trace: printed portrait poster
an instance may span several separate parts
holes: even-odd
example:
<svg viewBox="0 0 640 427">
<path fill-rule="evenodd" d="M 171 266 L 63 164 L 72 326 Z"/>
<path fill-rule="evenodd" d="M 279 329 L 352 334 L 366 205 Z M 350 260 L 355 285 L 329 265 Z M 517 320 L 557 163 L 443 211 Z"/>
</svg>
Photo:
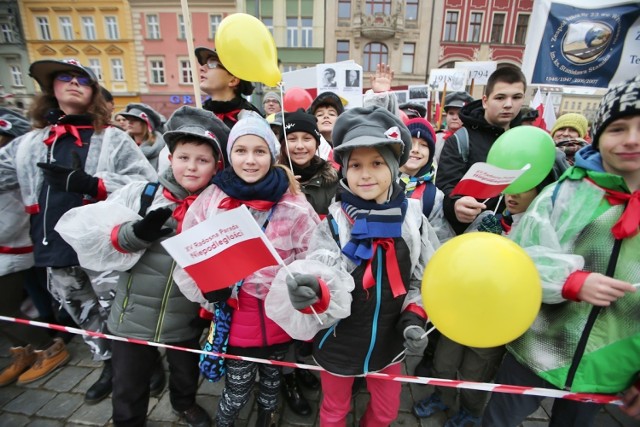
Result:
<svg viewBox="0 0 640 427">
<path fill-rule="evenodd" d="M 316 70 L 317 92 L 319 94 L 323 92 L 330 91 L 347 100 L 346 108 L 350 108 L 362 106 L 363 88 L 363 73 L 362 66 L 352 61 L 347 61 L 338 63 L 320 64 L 316 65 Z"/>
<path fill-rule="evenodd" d="M 523 69 L 528 81 L 532 84 L 597 87 L 604 88 L 624 81 L 636 76 L 640 67 L 640 2 L 634 1 L 592 0 L 588 2 L 536 0 L 533 5 L 523 61 Z"/>
</svg>

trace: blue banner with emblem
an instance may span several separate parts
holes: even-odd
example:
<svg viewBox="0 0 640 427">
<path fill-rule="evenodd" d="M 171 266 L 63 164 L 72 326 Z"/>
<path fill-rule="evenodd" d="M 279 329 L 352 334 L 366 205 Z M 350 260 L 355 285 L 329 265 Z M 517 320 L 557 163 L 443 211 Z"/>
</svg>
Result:
<svg viewBox="0 0 640 427">
<path fill-rule="evenodd" d="M 593 0 L 588 2 L 536 0 L 533 6 L 533 11 L 530 19 L 523 62 L 523 70 L 529 82 L 535 85 L 553 85 L 599 87 L 603 88 L 629 79 L 637 75 L 640 69 L 640 1 L 631 1 Z"/>
</svg>

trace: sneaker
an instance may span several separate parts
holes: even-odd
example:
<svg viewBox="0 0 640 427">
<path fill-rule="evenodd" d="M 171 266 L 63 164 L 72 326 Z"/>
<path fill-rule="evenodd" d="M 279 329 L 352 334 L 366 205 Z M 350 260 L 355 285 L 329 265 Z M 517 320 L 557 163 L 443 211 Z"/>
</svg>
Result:
<svg viewBox="0 0 640 427">
<path fill-rule="evenodd" d="M 202 407 L 197 404 L 193 404 L 189 409 L 182 411 L 174 411 L 178 416 L 186 422 L 189 427 L 211 427 L 211 420 L 208 414 Z"/>
<path fill-rule="evenodd" d="M 8 385 L 16 381 L 19 377 L 22 374 L 30 368 L 36 362 L 36 356 L 30 344 L 25 347 L 14 347 L 10 349 L 10 351 L 12 358 L 12 364 L 6 367 L 0 374 L 0 387 Z"/>
<path fill-rule="evenodd" d="M 448 406 L 443 403 L 439 396 L 434 393 L 429 397 L 418 402 L 413 406 L 413 413 L 419 418 L 425 418 L 429 417 L 438 412 L 447 410 Z"/>
<path fill-rule="evenodd" d="M 457 413 L 445 423 L 444 427 L 480 427 L 481 417 L 474 416 L 463 409 L 462 409 Z"/>
<path fill-rule="evenodd" d="M 62 339 L 56 338 L 51 346 L 45 350 L 35 351 L 36 360 L 32 367 L 18 377 L 17 384 L 21 385 L 30 383 L 40 379 L 46 376 L 52 372 L 57 368 L 65 365 L 70 360 L 70 356 Z"/>
</svg>

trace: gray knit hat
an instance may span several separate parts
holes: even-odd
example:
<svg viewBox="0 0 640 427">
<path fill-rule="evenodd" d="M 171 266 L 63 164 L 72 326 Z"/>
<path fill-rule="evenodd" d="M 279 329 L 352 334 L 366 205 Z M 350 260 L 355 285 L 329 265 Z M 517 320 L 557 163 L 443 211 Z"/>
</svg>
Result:
<svg viewBox="0 0 640 427">
<path fill-rule="evenodd" d="M 332 137 L 334 148 L 334 157 L 336 161 L 342 164 L 342 154 L 358 147 L 366 147 L 389 146 L 393 151 L 401 167 L 407 161 L 412 143 L 411 134 L 400 118 L 385 109 L 374 106 L 363 108 L 359 107 L 348 110 L 339 116 L 334 126 Z"/>
<path fill-rule="evenodd" d="M 141 103 L 129 103 L 126 107 L 125 111 L 118 113 L 128 119 L 133 118 L 141 120 L 147 123 L 148 128 L 152 132 L 157 130 L 161 132 L 163 121 L 161 115 L 148 105 Z"/>
<path fill-rule="evenodd" d="M 609 89 L 602 99 L 597 113 L 593 121 L 592 130 L 593 138 L 592 145 L 597 149 L 600 136 L 608 125 L 615 120 L 632 115 L 640 115 L 640 75 L 632 79 L 622 83 Z"/>
<path fill-rule="evenodd" d="M 15 112 L 6 108 L 0 108 L 0 135 L 6 135 L 15 138 L 20 136 L 30 131 L 31 127 L 30 122 L 26 118 Z"/>
<path fill-rule="evenodd" d="M 228 138 L 230 130 L 223 122 L 210 111 L 188 106 L 182 106 L 174 112 L 166 124 L 168 131 L 164 133 L 163 137 L 165 142 L 169 148 L 170 152 L 173 152 L 177 143 L 182 139 L 187 138 L 196 138 L 204 141 L 208 143 L 213 147 L 216 154 L 217 160 L 223 160 L 222 145 L 220 141 L 226 142 Z"/>
<path fill-rule="evenodd" d="M 229 160 L 231 163 L 231 154 L 233 146 L 238 138 L 245 135 L 255 135 L 261 138 L 267 143 L 272 159 L 273 164 L 278 154 L 278 142 L 274 133 L 271 129 L 268 122 L 256 112 L 246 110 L 240 113 L 239 117 L 240 119 L 233 127 L 230 132 L 226 149 Z"/>
</svg>

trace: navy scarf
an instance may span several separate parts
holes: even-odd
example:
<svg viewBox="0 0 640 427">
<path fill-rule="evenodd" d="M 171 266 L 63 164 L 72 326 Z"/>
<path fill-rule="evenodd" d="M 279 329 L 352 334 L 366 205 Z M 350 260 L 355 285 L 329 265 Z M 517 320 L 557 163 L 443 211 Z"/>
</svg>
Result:
<svg viewBox="0 0 640 427">
<path fill-rule="evenodd" d="M 342 249 L 343 253 L 359 266 L 363 260 L 368 262 L 373 256 L 373 239 L 382 238 L 396 238 L 402 236 L 402 226 L 406 214 L 408 203 L 403 188 L 395 182 L 393 186 L 393 193 L 389 202 L 382 204 L 378 204 L 374 201 L 367 201 L 353 194 L 343 182 L 339 198 L 342 203 L 342 208 L 353 221 L 353 227 L 351 231 L 351 239 Z"/>
<path fill-rule="evenodd" d="M 254 184 L 249 184 L 244 181 L 234 172 L 232 167 L 229 167 L 214 176 L 213 183 L 217 186 L 229 196 L 234 199 L 245 201 L 261 200 L 275 203 L 279 201 L 289 187 L 289 181 L 285 171 L 280 168 L 272 167 L 264 178 Z"/>
</svg>

